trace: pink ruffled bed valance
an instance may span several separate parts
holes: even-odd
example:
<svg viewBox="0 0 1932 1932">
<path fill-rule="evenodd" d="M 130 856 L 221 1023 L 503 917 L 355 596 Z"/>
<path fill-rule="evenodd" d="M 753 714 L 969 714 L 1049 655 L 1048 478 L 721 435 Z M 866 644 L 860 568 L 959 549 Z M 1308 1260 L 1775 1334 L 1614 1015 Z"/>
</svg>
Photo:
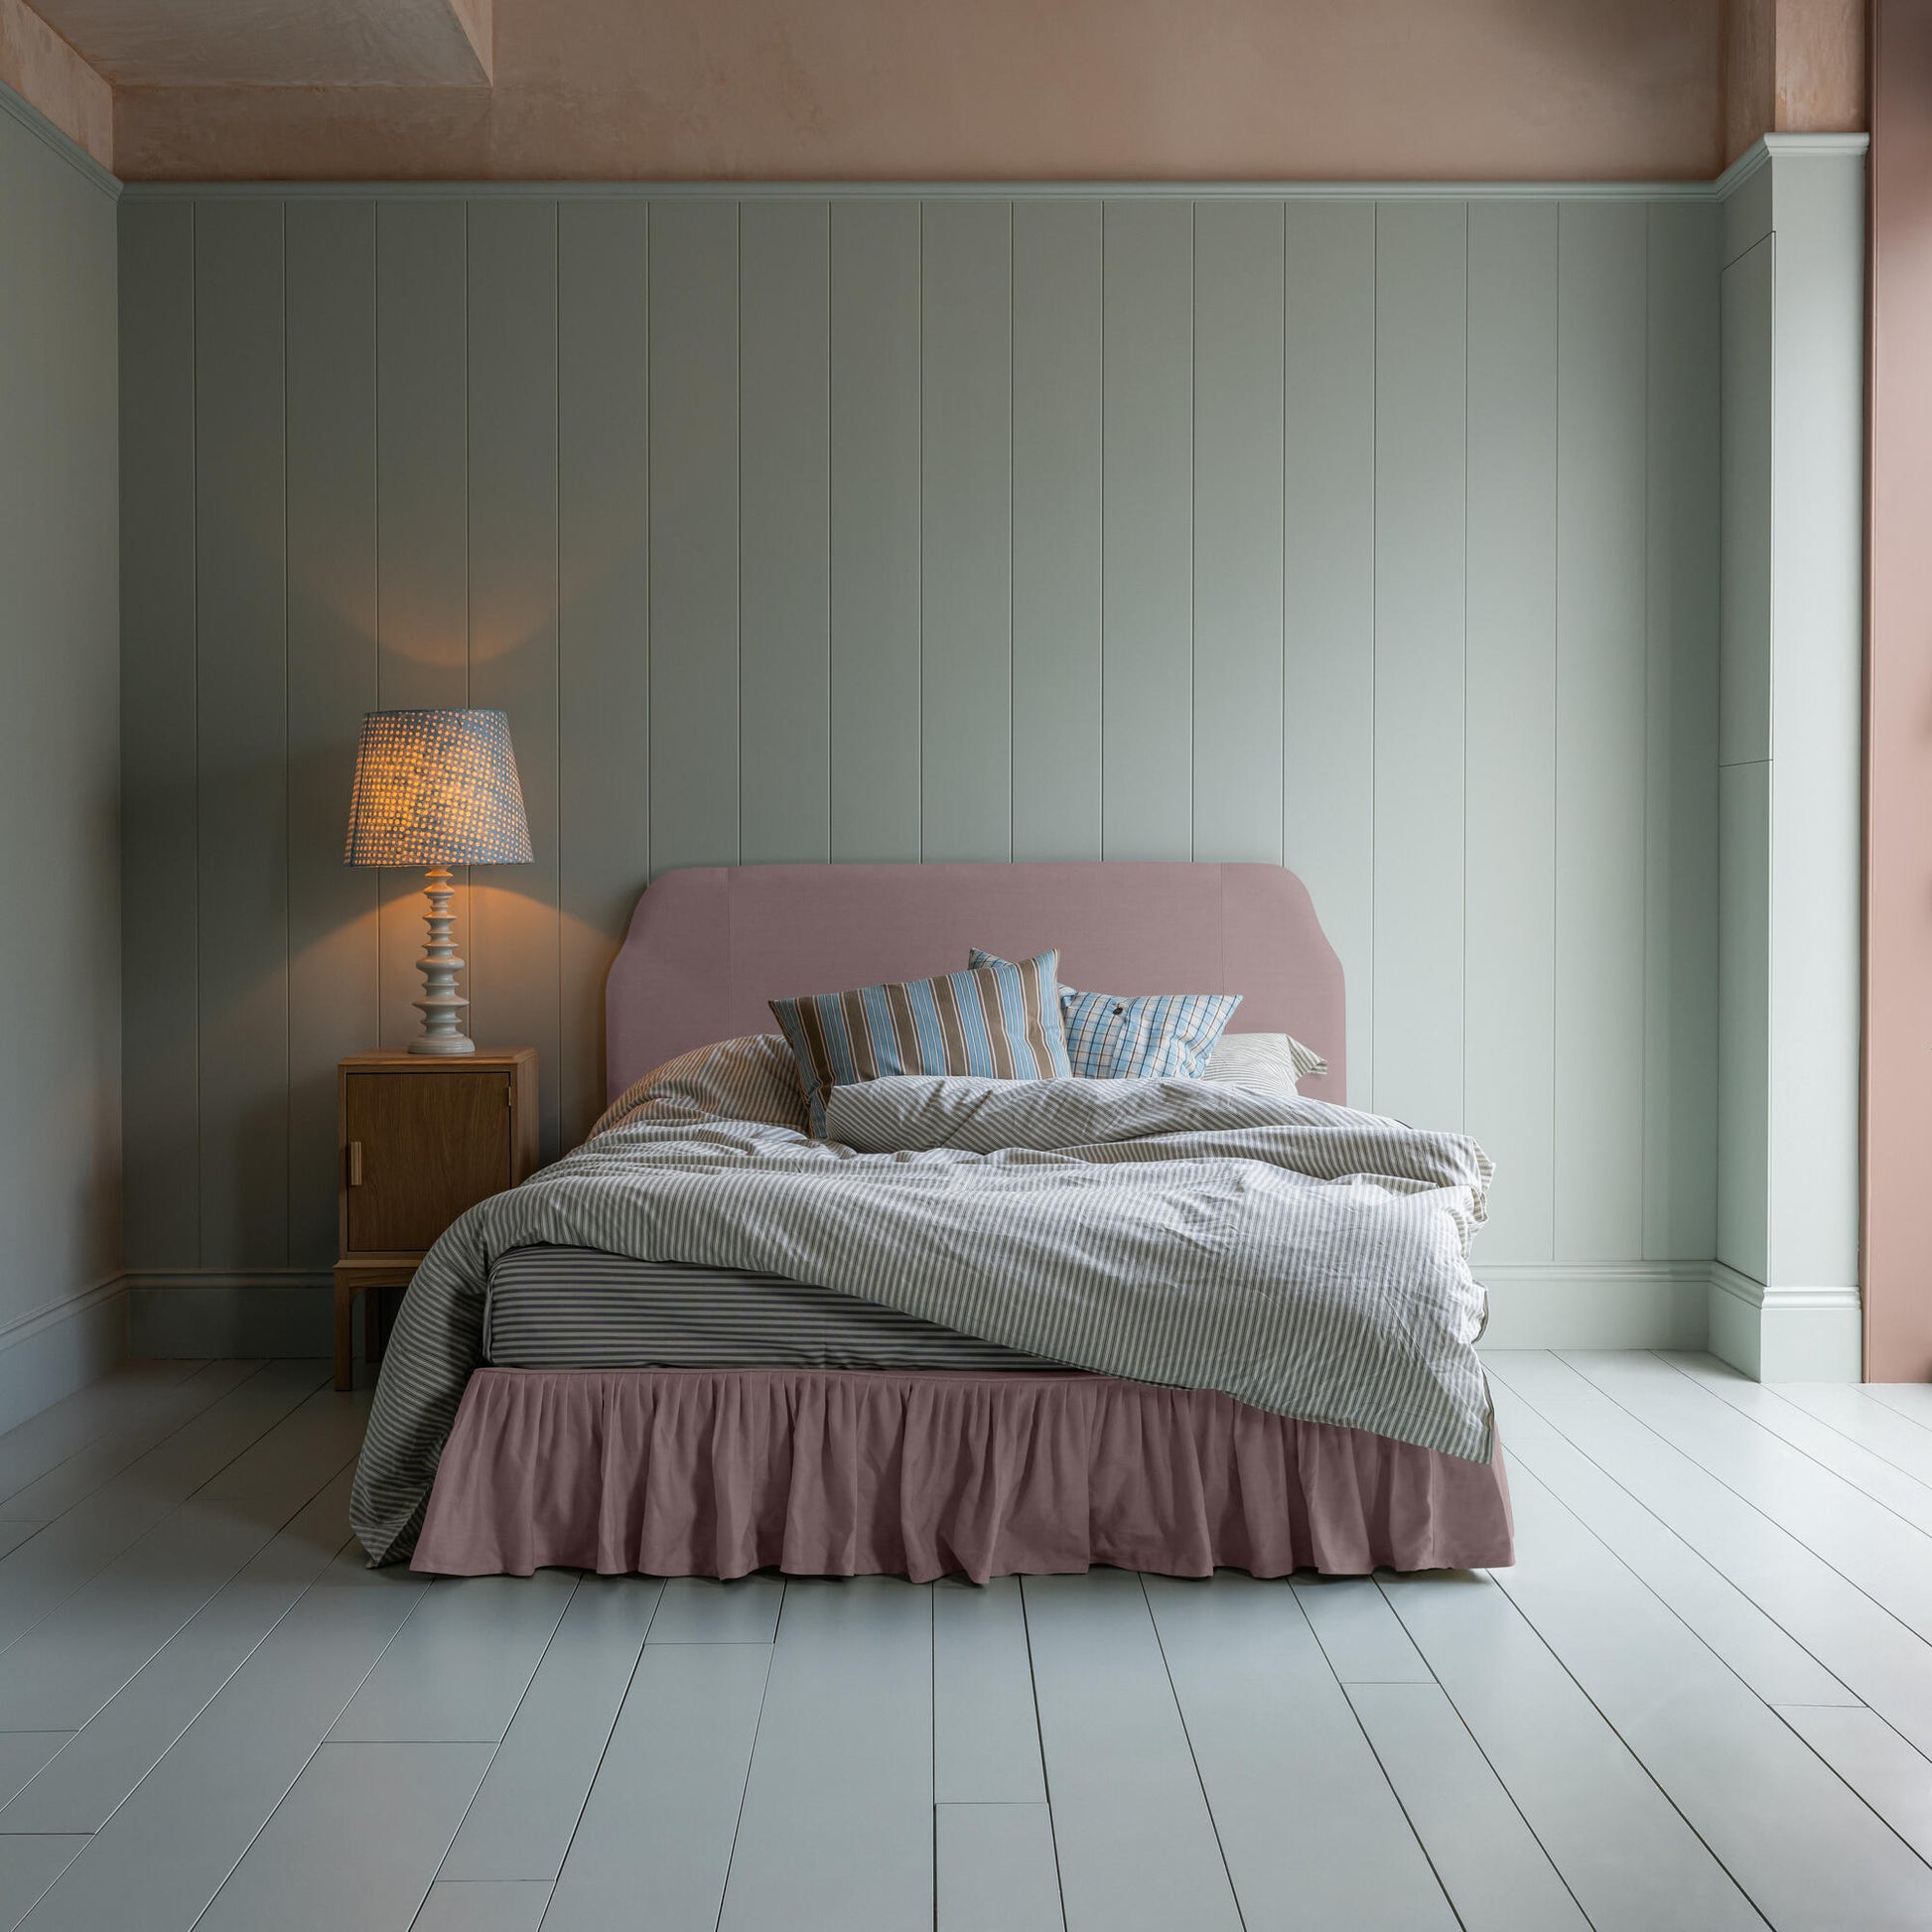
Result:
<svg viewBox="0 0 1932 1932">
<path fill-rule="evenodd" d="M 709 1369 L 480 1370 L 471 1378 L 443 1457 L 413 1561 L 419 1572 L 526 1575 L 541 1567 L 731 1578 L 768 1567 L 799 1575 L 992 1576 L 1078 1573 L 1097 1563 L 1197 1578 L 1225 1565 L 1268 1578 L 1307 1568 L 1333 1574 L 1506 1565 L 1512 1561 L 1511 1517 L 1502 1460 L 1476 1464 L 1351 1429 L 1280 1418 L 1216 1393 L 1174 1390 L 1087 1374 Z"/>
</svg>

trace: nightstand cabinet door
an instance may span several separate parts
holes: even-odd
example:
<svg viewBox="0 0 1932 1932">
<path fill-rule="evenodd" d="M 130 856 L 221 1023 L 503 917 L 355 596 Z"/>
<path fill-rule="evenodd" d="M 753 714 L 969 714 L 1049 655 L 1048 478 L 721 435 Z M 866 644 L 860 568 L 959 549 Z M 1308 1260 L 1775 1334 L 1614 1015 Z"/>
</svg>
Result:
<svg viewBox="0 0 1932 1932">
<path fill-rule="evenodd" d="M 345 1250 L 350 1253 L 425 1251 L 469 1205 L 514 1184 L 515 1129 L 512 1076 L 500 1069 L 456 1072 L 439 1069 L 432 1075 L 355 1070 L 345 1075 L 345 1137 L 349 1145 L 349 1184 L 346 1189 Z"/>
</svg>

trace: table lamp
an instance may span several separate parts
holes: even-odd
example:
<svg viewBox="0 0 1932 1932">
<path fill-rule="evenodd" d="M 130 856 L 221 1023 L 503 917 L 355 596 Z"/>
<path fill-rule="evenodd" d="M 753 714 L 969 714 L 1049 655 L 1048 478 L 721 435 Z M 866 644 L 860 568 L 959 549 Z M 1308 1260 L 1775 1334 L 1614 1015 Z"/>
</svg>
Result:
<svg viewBox="0 0 1932 1932">
<path fill-rule="evenodd" d="M 422 1035 L 410 1041 L 411 1052 L 450 1055 L 474 1053 L 476 1044 L 460 1023 L 469 1002 L 458 991 L 463 960 L 456 955 L 451 911 L 452 866 L 531 862 L 533 855 L 507 720 L 501 711 L 471 709 L 404 709 L 372 712 L 363 718 L 351 795 L 345 863 L 362 867 L 425 867 L 428 939 L 419 966 L 425 982 L 425 996 L 414 1002 L 424 1016 Z"/>
</svg>

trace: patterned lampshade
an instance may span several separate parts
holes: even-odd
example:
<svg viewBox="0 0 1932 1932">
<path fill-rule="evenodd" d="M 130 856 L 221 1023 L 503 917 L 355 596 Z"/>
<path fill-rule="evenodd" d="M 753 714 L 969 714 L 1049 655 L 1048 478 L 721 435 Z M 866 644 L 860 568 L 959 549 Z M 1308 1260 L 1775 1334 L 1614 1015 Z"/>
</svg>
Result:
<svg viewBox="0 0 1932 1932">
<path fill-rule="evenodd" d="M 351 796 L 345 864 L 385 867 L 430 867 L 530 862 L 533 855 L 506 715 L 500 711 L 412 709 L 372 712 L 363 719 Z"/>
</svg>

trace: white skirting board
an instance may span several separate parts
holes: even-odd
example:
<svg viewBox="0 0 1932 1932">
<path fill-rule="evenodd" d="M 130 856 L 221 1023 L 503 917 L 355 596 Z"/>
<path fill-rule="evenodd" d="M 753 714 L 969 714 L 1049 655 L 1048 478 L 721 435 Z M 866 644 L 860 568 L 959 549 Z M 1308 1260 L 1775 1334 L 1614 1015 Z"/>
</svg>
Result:
<svg viewBox="0 0 1932 1932">
<path fill-rule="evenodd" d="M 103 1375 L 127 1357 L 128 1299 L 123 1278 L 116 1277 L 79 1294 L 36 1310 L 0 1328 L 0 1432 L 10 1429 Z"/>
<path fill-rule="evenodd" d="M 1484 1265 L 1478 1250 L 1473 1266 L 1476 1277 L 1490 1292 L 1490 1318 L 1480 1346 L 1501 1349 L 1550 1349 L 1703 1348 L 1707 1333 L 1707 1299 L 1711 1262 L 1704 1260 L 1578 1263 L 1545 1262 Z"/>
<path fill-rule="evenodd" d="M 1857 1286 L 1767 1287 L 1719 1261 L 1710 1265 L 1707 1345 L 1711 1351 L 1755 1380 L 1769 1383 L 1803 1381 L 1859 1382 L 1863 1377 L 1862 1304 Z"/>
<path fill-rule="evenodd" d="M 136 1357 L 274 1357 L 330 1354 L 333 1346 L 332 1278 L 326 1271 L 267 1270 L 242 1272 L 161 1271 L 127 1275 L 129 1351 Z"/>
</svg>

